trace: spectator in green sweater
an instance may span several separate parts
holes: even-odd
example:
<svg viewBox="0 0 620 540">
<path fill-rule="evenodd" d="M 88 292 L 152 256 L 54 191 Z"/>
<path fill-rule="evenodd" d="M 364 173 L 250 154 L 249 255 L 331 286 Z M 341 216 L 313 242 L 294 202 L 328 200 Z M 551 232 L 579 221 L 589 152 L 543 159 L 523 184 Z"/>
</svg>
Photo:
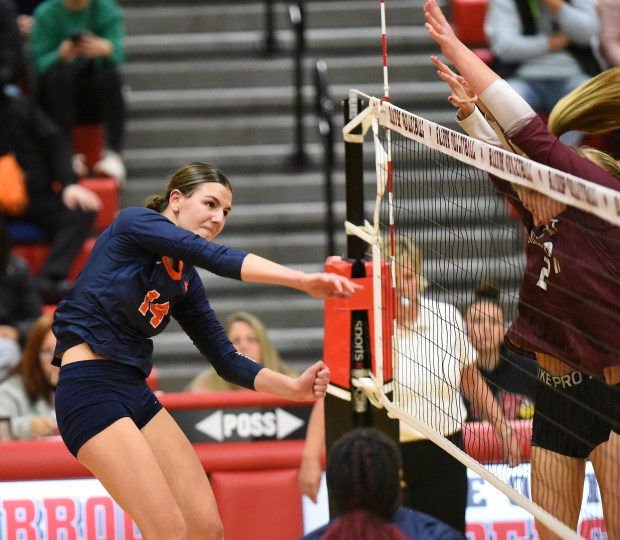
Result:
<svg viewBox="0 0 620 540">
<path fill-rule="evenodd" d="M 95 164 L 93 172 L 115 178 L 120 181 L 125 179 L 126 172 L 121 156 L 123 147 L 125 116 L 125 105 L 122 93 L 122 82 L 118 67 L 124 60 L 123 44 L 125 32 L 122 10 L 115 0 L 49 0 L 39 5 L 33 13 L 34 22 L 30 38 L 30 50 L 36 76 L 37 97 L 41 105 L 70 138 L 75 123 L 102 123 L 105 129 L 106 149 L 99 162 Z M 77 157 L 73 162 L 79 175 L 87 172 L 81 160 Z"/>
</svg>

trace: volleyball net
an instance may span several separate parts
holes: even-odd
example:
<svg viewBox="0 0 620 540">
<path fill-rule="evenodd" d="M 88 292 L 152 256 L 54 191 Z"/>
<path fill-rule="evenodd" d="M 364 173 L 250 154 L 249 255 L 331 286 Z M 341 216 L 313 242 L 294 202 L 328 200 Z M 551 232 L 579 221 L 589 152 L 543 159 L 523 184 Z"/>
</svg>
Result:
<svg viewBox="0 0 620 540">
<path fill-rule="evenodd" d="M 528 235 L 506 196 L 491 180 L 489 174 L 514 186 L 524 186 L 602 220 L 590 231 L 603 246 L 610 230 L 620 225 L 620 194 L 471 138 L 396 107 L 389 102 L 357 93 L 368 105 L 343 128 L 345 141 L 368 148 L 373 143 L 377 183 L 372 220 L 346 224 L 347 234 L 367 243 L 369 274 L 372 280 L 371 340 L 372 362 L 368 372 L 355 370 L 355 329 L 351 329 L 351 351 L 337 355 L 332 394 L 342 393 L 340 367 L 351 358 L 351 392 L 362 389 L 375 407 L 385 408 L 390 416 L 400 421 L 400 440 L 430 439 L 506 495 L 510 499 L 566 539 L 581 537 L 531 501 L 529 467 L 523 466 L 530 458 L 535 386 L 538 379 L 563 396 L 577 423 L 618 422 L 608 410 L 593 410 L 565 388 L 578 387 L 582 374 L 573 370 L 559 375 L 537 369 L 535 358 L 501 346 L 498 358 L 493 340 L 501 339 L 516 314 L 520 287 L 525 268 L 525 243 L 538 241 Z M 544 290 L 549 274 L 560 274 L 563 257 L 578 257 L 580 253 L 557 253 L 550 244 L 536 282 Z M 593 295 L 589 298 L 575 298 L 575 309 L 588 310 L 591 323 L 620 316 Z M 560 501 L 570 488 L 551 461 L 547 467 L 542 463 L 548 495 Z M 605 332 L 574 327 L 570 329 L 593 346 L 618 352 L 615 335 L 606 340 Z M 618 268 L 608 268 L 608 275 L 602 276 L 584 259 L 584 271 L 589 271 L 594 285 L 597 279 L 619 279 Z M 344 330 L 329 330 L 326 318 L 326 352 L 335 341 L 349 339 Z M 546 419 L 562 437 L 581 439 L 569 425 L 557 425 L 557 420 Z M 589 518 L 592 494 L 584 490 L 581 520 Z M 457 447 L 445 437 L 462 429 L 464 448 Z M 613 392 L 619 389 L 601 383 L 601 392 Z M 560 286 L 571 287 L 570 275 Z"/>
</svg>

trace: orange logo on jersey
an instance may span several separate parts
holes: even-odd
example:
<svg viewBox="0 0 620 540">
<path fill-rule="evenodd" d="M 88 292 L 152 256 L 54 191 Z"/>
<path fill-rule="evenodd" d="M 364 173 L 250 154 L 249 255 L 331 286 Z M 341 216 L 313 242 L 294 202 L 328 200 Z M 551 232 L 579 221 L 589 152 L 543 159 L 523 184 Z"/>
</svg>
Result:
<svg viewBox="0 0 620 540">
<path fill-rule="evenodd" d="M 153 328 L 157 328 L 162 321 L 164 317 L 169 311 L 169 302 L 161 303 L 152 303 L 161 295 L 156 290 L 152 290 L 147 292 L 142 303 L 139 308 L 139 312 L 146 317 L 147 312 L 150 311 L 152 315 L 150 323 Z"/>
</svg>

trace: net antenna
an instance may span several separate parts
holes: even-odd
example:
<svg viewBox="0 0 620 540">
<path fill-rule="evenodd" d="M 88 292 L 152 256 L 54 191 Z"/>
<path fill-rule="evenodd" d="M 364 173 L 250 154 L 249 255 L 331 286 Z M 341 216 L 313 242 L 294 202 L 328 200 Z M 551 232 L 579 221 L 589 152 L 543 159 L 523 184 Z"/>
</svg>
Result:
<svg viewBox="0 0 620 540">
<path fill-rule="evenodd" d="M 381 20 L 382 40 L 383 73 L 384 87 L 384 96 L 382 100 L 389 101 L 389 92 L 388 73 L 387 50 L 387 40 L 385 6 L 385 0 L 381 0 L 380 5 Z"/>
<path fill-rule="evenodd" d="M 574 539 L 582 537 L 532 501 L 527 494 L 528 489 L 515 489 L 515 479 L 521 467 L 489 467 L 484 457 L 475 458 L 450 442 L 427 421 L 419 407 L 405 398 L 405 391 L 415 382 L 401 379 L 402 374 L 392 364 L 392 356 L 397 352 L 395 339 L 397 320 L 395 305 L 396 288 L 395 239 L 397 235 L 416 237 L 423 234 L 411 220 L 427 220 L 427 226 L 441 234 L 456 234 L 457 239 L 452 249 L 482 249 L 468 236 L 467 223 L 457 224 L 455 231 L 446 231 L 435 215 L 437 208 L 423 209 L 423 204 L 415 200 L 415 185 L 423 183 L 423 171 L 411 171 L 413 154 L 423 154 L 424 165 L 439 170 L 445 190 L 438 195 L 465 217 L 472 213 L 489 212 L 476 206 L 483 198 L 477 192 L 471 209 L 462 194 L 468 182 L 489 185 L 488 174 L 553 196 L 557 200 L 591 213 L 620 227 L 620 193 L 586 181 L 466 136 L 399 108 L 384 99 L 373 97 L 354 90 L 370 104 L 343 128 L 344 140 L 359 142 L 372 127 L 376 161 L 377 189 L 372 223 L 366 222 L 362 225 L 345 222 L 346 232 L 366 242 L 372 248 L 373 262 L 374 348 L 373 369 L 370 375 L 352 380 L 352 385 L 363 389 L 374 406 L 385 408 L 389 416 L 406 423 L 453 456 L 541 522 L 563 538 Z M 468 277 L 476 270 L 447 254 L 435 252 L 436 259 Z M 475 441 L 480 455 L 497 453 L 498 442 L 487 436 Z M 505 257 L 503 270 L 520 276 L 522 260 Z M 435 283 L 440 295 L 449 295 L 452 302 L 465 300 L 457 294 L 441 288 L 440 280 Z M 428 408 L 441 407 L 440 401 L 433 401 L 433 396 L 421 396 L 428 401 Z M 389 239 L 388 271 L 386 275 L 386 239 Z M 397 162 L 392 164 L 393 148 L 398 149 Z M 521 482 L 528 485 L 527 474 L 523 469 Z M 439 267 L 437 274 L 446 271 Z"/>
</svg>

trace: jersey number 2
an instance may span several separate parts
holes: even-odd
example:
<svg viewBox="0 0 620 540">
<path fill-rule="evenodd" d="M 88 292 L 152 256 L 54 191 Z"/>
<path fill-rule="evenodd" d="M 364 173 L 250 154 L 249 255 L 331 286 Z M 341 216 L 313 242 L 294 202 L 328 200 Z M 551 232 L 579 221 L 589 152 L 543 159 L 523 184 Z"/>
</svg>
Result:
<svg viewBox="0 0 620 540">
<path fill-rule="evenodd" d="M 151 327 L 157 328 L 162 321 L 164 317 L 169 311 L 169 302 L 161 303 L 152 303 L 161 295 L 156 290 L 152 290 L 147 292 L 142 303 L 139 308 L 139 312 L 146 317 L 147 312 L 150 311 L 152 315 L 150 321 Z"/>
</svg>

